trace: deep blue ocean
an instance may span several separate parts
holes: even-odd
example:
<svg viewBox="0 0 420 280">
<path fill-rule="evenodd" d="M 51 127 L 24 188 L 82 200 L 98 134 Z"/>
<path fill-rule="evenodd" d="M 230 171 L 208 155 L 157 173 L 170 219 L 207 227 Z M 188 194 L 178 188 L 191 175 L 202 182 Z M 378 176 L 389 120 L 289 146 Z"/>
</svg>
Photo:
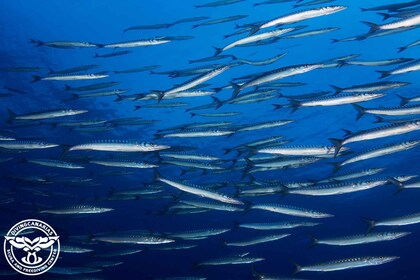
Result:
<svg viewBox="0 0 420 280">
<path fill-rule="evenodd" d="M 292 113 L 287 97 L 326 91 L 332 98 L 334 91 L 331 85 L 344 88 L 378 82 L 406 82 L 405 86 L 378 91 L 385 96 L 358 104 L 366 108 L 387 108 L 400 106 L 400 99 L 396 94 L 409 98 L 419 96 L 419 72 L 414 71 L 391 75 L 381 80 L 378 71 L 390 71 L 405 64 L 365 66 L 348 63 L 354 61 L 377 61 L 400 58 L 419 59 L 419 47 L 415 46 L 398 53 L 399 48 L 419 40 L 419 31 L 415 28 L 390 35 L 333 43 L 333 39 L 341 39 L 368 34 L 369 28 L 362 20 L 380 25 L 403 19 L 395 16 L 385 21 L 380 13 L 419 13 L 419 2 L 400 9 L 365 11 L 359 9 L 408 2 L 410 0 L 392 1 L 336 1 L 293 8 L 297 1 L 253 6 L 264 0 L 247 0 L 216 7 L 195 8 L 212 0 L 98 1 L 52 1 L 17 0 L 2 2 L 0 12 L 0 28 L 2 36 L 0 43 L 0 136 L 26 141 L 54 143 L 60 147 L 39 150 L 0 148 L 0 230 L 3 236 L 16 222 L 32 218 L 45 221 L 57 231 L 61 244 L 92 249 L 91 253 L 75 254 L 62 252 L 53 268 L 90 267 L 92 262 L 109 261 L 124 263 L 101 268 L 101 272 L 66 275 L 47 272 L 34 278 L 41 279 L 157 279 L 175 277 L 203 277 L 198 279 L 269 279 L 292 277 L 303 279 L 420 279 L 418 270 L 420 235 L 420 224 L 376 228 L 372 231 L 412 232 L 408 236 L 390 241 L 348 246 L 311 245 L 311 235 L 322 239 L 366 233 L 368 226 L 362 217 L 377 220 L 419 213 L 419 189 L 409 189 L 396 193 L 397 187 L 389 182 L 368 190 L 339 195 L 321 196 L 287 194 L 279 192 L 258 196 L 240 196 L 241 190 L 259 187 L 254 181 L 272 180 L 279 185 L 295 182 L 314 183 L 340 174 L 372 168 L 384 168 L 377 174 L 359 178 L 352 181 L 419 174 L 420 147 L 348 164 L 335 173 L 333 164 L 369 150 L 392 144 L 420 140 L 418 131 L 344 145 L 350 149 L 336 157 L 330 156 L 304 166 L 255 172 L 258 157 L 268 156 L 246 145 L 252 142 L 276 136 L 289 141 L 284 147 L 331 146 L 330 138 L 345 139 L 344 129 L 353 133 L 387 125 L 393 121 L 418 119 L 419 115 L 381 116 L 386 122 L 376 123 L 375 114 L 366 113 L 360 120 L 356 120 L 357 112 L 352 105 L 303 107 Z M 199 75 L 176 77 L 149 72 L 119 73 L 113 72 L 153 65 L 159 66 L 153 72 L 182 71 L 209 65 L 209 71 L 219 65 L 238 63 L 233 57 L 204 62 L 188 62 L 213 56 L 216 49 L 248 36 L 249 32 L 226 38 L 222 37 L 239 30 L 237 26 L 254 23 L 254 27 L 287 14 L 331 5 L 345 5 L 346 9 L 336 13 L 260 30 L 256 34 L 267 32 L 278 28 L 303 27 L 268 44 L 234 47 L 219 54 L 254 61 L 261 61 L 286 53 L 284 57 L 271 64 L 257 66 L 241 63 L 206 81 L 201 90 L 212 90 L 242 81 L 234 78 L 259 74 L 291 65 L 336 63 L 335 67 L 320 68 L 274 81 L 289 84 L 265 86 L 275 91 L 273 98 L 247 104 L 223 104 L 219 109 L 185 110 L 214 102 L 214 97 L 222 101 L 231 100 L 233 88 L 226 88 L 211 95 L 165 100 L 164 92 Z M 182 200 L 199 200 L 200 197 L 155 180 L 153 168 L 139 169 L 103 166 L 91 163 L 96 160 L 115 160 L 154 162 L 162 178 L 204 186 L 220 184 L 214 190 L 245 203 L 241 212 L 212 210 L 198 213 L 178 213 L 170 207 L 182 205 Z M 212 228 L 228 228 L 228 232 L 199 240 L 180 240 L 164 245 L 114 244 L 93 240 L 104 233 L 119 235 L 138 230 L 144 234 L 170 238 L 171 233 Z M 291 277 L 296 263 L 303 266 L 350 258 L 368 256 L 399 256 L 397 260 L 382 265 L 328 272 L 301 272 Z M 277 120 L 293 120 L 289 124 L 257 130 L 236 132 L 229 136 L 205 137 L 154 137 L 158 133 L 185 132 L 185 128 L 196 125 L 226 121 L 216 129 L 235 131 L 246 126 Z M 71 146 L 102 140 L 134 141 L 168 145 L 172 149 L 154 152 L 68 151 Z M 161 154 L 170 153 L 211 155 L 221 159 L 210 163 L 220 166 L 220 171 L 169 164 Z M 286 204 L 332 214 L 331 218 L 311 219 L 252 209 L 252 205 L 264 203 Z M 84 65 L 98 65 L 79 74 L 107 74 L 106 78 L 86 81 L 34 80 L 33 75 L 43 78 L 55 75 L 50 73 Z M 265 231 L 236 227 L 235 224 L 277 222 L 284 221 L 320 222 L 317 226 Z M 114 209 L 107 213 L 59 215 L 40 213 L 46 209 L 58 209 L 73 205 L 88 205 Z M 253 264 L 203 266 L 197 265 L 211 259 L 242 254 L 265 259 Z M 20 121 L 18 116 L 63 108 L 89 111 L 80 115 Z M 285 239 L 244 247 L 225 246 L 224 242 L 240 241 L 274 233 L 290 233 Z M 143 47 L 107 48 L 103 45 L 136 40 L 172 37 L 167 43 Z M 82 165 L 84 169 L 68 169 L 44 166 L 27 161 L 34 159 L 54 159 Z M 33 44 L 30 40 L 81 42 L 90 42 L 99 46 L 64 48 Z M 120 98 L 138 94 L 136 99 L 119 100 L 117 95 L 72 99 L 73 95 L 116 90 L 127 90 Z M 2 255 L 0 259 L 0 279 L 25 279 L 30 277 L 15 273 Z M 162 188 L 158 193 L 115 198 L 113 194 L 126 190 L 151 188 L 150 184 Z M 167 28 L 124 30 L 134 26 L 164 24 L 194 17 L 208 17 L 202 20 L 179 23 Z M 299 38 L 282 38 L 297 33 L 331 27 L 339 28 L 331 32 Z M 247 15 L 243 19 L 191 28 L 196 24 L 237 15 Z M 105 82 L 118 82 L 112 87 L 78 92 L 74 88 Z M 144 251 L 131 255 L 104 257 L 99 255 L 132 248 Z M 175 250 L 155 250 L 161 246 L 194 243 L 195 248 Z M 237 112 L 241 114 L 222 117 L 191 116 L 191 114 Z M 156 91 L 163 91 L 163 100 L 140 100 Z M 66 126 L 67 122 L 102 120 L 99 124 Z M 130 50 L 127 54 L 103 58 L 94 56 Z M 244 154 L 224 151 L 244 144 Z M 358 54 L 341 64 L 333 59 Z M 177 102 L 179 107 L 147 108 Z M 238 97 L 257 88 L 250 87 L 240 91 Z M 275 110 L 273 104 L 283 104 L 286 108 Z M 253 276 L 257 271 L 268 278 Z M 176 38 L 171 36 L 192 36 L 187 38 Z"/>
</svg>

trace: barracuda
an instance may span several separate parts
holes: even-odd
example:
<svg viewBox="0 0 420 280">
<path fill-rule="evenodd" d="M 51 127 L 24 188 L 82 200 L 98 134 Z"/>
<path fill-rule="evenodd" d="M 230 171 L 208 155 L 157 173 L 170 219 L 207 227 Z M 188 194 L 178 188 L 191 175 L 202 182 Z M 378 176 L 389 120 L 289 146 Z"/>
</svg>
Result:
<svg viewBox="0 0 420 280">
<path fill-rule="evenodd" d="M 94 161 L 90 161 L 90 163 L 96 164 L 104 166 L 116 167 L 131 168 L 137 168 L 142 169 L 151 168 L 155 168 L 159 166 L 154 164 L 143 162 L 139 162 L 127 160 L 118 160 L 106 161 L 92 160 Z"/>
<path fill-rule="evenodd" d="M 343 145 L 350 143 L 369 140 L 376 139 L 398 135 L 407 133 L 418 130 L 420 129 L 420 121 L 414 121 L 410 122 L 407 122 L 388 125 L 362 131 L 355 133 L 348 131 L 349 136 L 342 140 L 333 138 L 328 139 L 336 146 L 335 155 L 339 152 Z"/>
<path fill-rule="evenodd" d="M 292 28 L 288 28 L 275 30 L 268 32 L 250 36 L 237 40 L 222 48 L 215 48 L 216 52 L 215 51 L 215 56 L 216 56 L 225 51 L 240 45 L 242 45 L 255 42 L 260 42 L 261 40 L 272 39 L 270 38 L 275 38 L 284 34 L 300 29 L 300 27 L 296 27 Z"/>
<path fill-rule="evenodd" d="M 102 141 L 98 141 L 90 143 L 76 145 L 71 147 L 68 151 L 83 150 L 108 151 L 115 152 L 146 152 L 157 151 L 167 149 L 171 147 L 169 146 L 149 143 L 139 142 L 135 142 L 116 140 L 104 140 Z"/>
<path fill-rule="evenodd" d="M 17 141 L 0 141 L 0 148 L 15 150 L 19 150 L 40 149 L 45 149 L 50 148 L 59 147 L 59 145 L 50 143 L 42 142 L 25 141 L 21 141 L 15 140 Z"/>
<path fill-rule="evenodd" d="M 86 167 L 80 165 L 69 162 L 59 160 L 43 159 L 26 159 L 25 161 L 27 162 L 36 164 L 49 167 L 61 168 L 68 169 L 82 169 Z"/>
<path fill-rule="evenodd" d="M 90 214 L 94 214 L 103 213 L 115 210 L 111 208 L 106 208 L 93 206 L 89 205 L 74 205 L 69 207 L 54 209 L 41 210 L 39 213 L 44 214 L 66 215 Z"/>
<path fill-rule="evenodd" d="M 408 150 L 413 148 L 419 145 L 420 141 L 409 141 L 405 142 L 383 146 L 364 152 L 343 161 L 343 162 L 335 164 L 335 170 L 337 170 L 343 166 L 352 163 L 356 162 L 370 159 L 399 152 Z"/>
<path fill-rule="evenodd" d="M 270 242 L 279 240 L 284 238 L 290 236 L 290 234 L 275 234 L 277 235 L 272 234 L 274 235 L 263 236 L 244 241 L 232 242 L 225 242 L 225 244 L 226 246 L 243 247 L 260 244 Z"/>
<path fill-rule="evenodd" d="M 163 37 L 155 37 L 155 38 L 140 40 L 136 40 L 124 42 L 108 44 L 104 44 L 98 45 L 98 47 L 103 48 L 123 48 L 140 47 L 156 45 L 164 44 L 172 41 L 166 39 Z"/>
<path fill-rule="evenodd" d="M 374 227 L 383 226 L 402 226 L 415 224 L 420 223 L 420 213 L 413 213 L 415 214 L 410 214 L 405 216 L 401 216 L 377 221 L 365 218 L 364 219 L 368 224 L 369 225 L 368 230 L 369 233 Z"/>
<path fill-rule="evenodd" d="M 320 244 L 336 246 L 348 246 L 355 245 L 372 243 L 377 242 L 389 241 L 394 240 L 408 235 L 412 232 L 383 232 L 379 233 L 373 233 L 356 235 L 325 239 L 319 239 L 312 235 L 312 245 L 316 245 Z"/>
<path fill-rule="evenodd" d="M 32 82 L 35 82 L 43 80 L 44 81 L 70 81 L 85 80 L 89 80 L 100 79 L 109 77 L 109 75 L 105 74 L 69 74 L 65 75 L 56 75 L 43 77 L 35 75 L 33 75 L 33 79 L 34 78 Z"/>
<path fill-rule="evenodd" d="M 338 94 L 342 92 L 359 92 L 363 93 L 368 92 L 373 92 L 391 89 L 402 87 L 411 84 L 407 82 L 376 82 L 374 83 L 370 83 L 361 85 L 357 85 L 345 88 L 341 88 L 336 86 L 331 85 L 331 87 L 335 90 L 335 94 Z M 351 65 L 352 62 L 347 63 Z"/>
<path fill-rule="evenodd" d="M 189 184 L 173 181 L 166 179 L 161 177 L 157 170 L 155 170 L 155 181 L 160 181 L 178 189 L 182 191 L 194 194 L 199 196 L 204 197 L 226 203 L 238 205 L 243 205 L 244 203 L 238 200 L 234 199 L 210 189 L 204 188 L 200 186 Z"/>
<path fill-rule="evenodd" d="M 297 12 L 286 15 L 267 22 L 258 27 L 255 31 L 266 28 L 280 25 L 293 23 L 316 17 L 325 16 L 331 14 L 347 9 L 347 6 L 326 6 L 320 8 L 302 11 Z"/>
<path fill-rule="evenodd" d="M 257 204 L 251 206 L 251 209 L 258 209 L 286 215 L 302 217 L 313 218 L 328 218 L 333 217 L 335 216 L 330 214 L 319 212 L 314 210 L 301 208 L 288 205 L 274 204 Z"/>
<path fill-rule="evenodd" d="M 306 222 L 298 222 L 290 221 L 292 222 L 287 222 L 267 223 L 254 223 L 238 224 L 239 227 L 258 230 L 271 230 L 286 229 L 290 229 L 300 227 L 310 227 L 320 225 L 320 223 Z"/>
<path fill-rule="evenodd" d="M 352 269 L 361 267 L 381 265 L 399 259 L 399 257 L 393 256 L 389 257 L 385 256 L 381 256 L 379 257 L 358 257 L 338 260 L 325 263 L 317 264 L 313 265 L 303 266 L 296 265 L 296 270 L 293 274 L 304 271 L 322 272 L 337 271 L 341 270 Z"/>
<path fill-rule="evenodd" d="M 99 241 L 108 243 L 119 244 L 133 244 L 150 245 L 154 245 L 170 243 L 175 242 L 175 240 L 167 238 L 148 235 L 127 235 L 123 234 L 121 235 L 113 235 L 105 236 L 107 235 L 99 236 L 93 236 L 92 235 L 91 240 L 95 241 Z"/>
<path fill-rule="evenodd" d="M 331 177 L 328 178 L 317 182 L 318 184 L 325 183 L 341 181 L 349 180 L 371 175 L 374 175 L 384 170 L 384 168 L 369 168 L 371 169 L 367 169 L 359 171 L 351 171 Z"/>
<path fill-rule="evenodd" d="M 39 112 L 26 114 L 18 115 L 9 109 L 8 108 L 8 112 L 9 116 L 7 122 L 10 123 L 14 120 L 23 120 L 34 121 L 61 117 L 72 116 L 86 113 L 89 111 L 85 110 L 63 109 L 52 110 L 43 112 Z"/>
</svg>

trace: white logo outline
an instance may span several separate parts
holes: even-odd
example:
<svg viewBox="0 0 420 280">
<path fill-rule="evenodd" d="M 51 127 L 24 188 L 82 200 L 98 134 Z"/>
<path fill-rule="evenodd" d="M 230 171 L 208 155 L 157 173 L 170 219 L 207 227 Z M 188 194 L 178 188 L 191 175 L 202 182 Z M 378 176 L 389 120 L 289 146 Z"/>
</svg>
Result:
<svg viewBox="0 0 420 280">
<path fill-rule="evenodd" d="M 60 247 L 59 237 L 51 226 L 41 220 L 33 219 L 28 219 L 16 223 L 8 232 L 4 237 L 4 253 L 7 261 L 14 270 L 24 275 L 30 276 L 34 276 L 42 274 L 48 271 L 55 264 L 58 259 Z M 32 240 L 24 236 L 18 236 L 21 232 L 29 229 L 34 229 L 42 232 L 46 236 L 40 236 L 36 237 Z M 44 259 L 36 255 L 37 252 L 48 249 L 49 248 L 50 252 L 47 258 Z M 19 260 L 14 253 L 14 249 L 22 250 L 28 254 Z"/>
</svg>

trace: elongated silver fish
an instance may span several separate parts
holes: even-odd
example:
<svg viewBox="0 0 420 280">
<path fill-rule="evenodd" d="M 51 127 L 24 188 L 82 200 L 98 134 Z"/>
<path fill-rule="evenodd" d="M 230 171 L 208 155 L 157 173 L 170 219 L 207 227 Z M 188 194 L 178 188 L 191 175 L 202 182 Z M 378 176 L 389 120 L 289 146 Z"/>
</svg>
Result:
<svg viewBox="0 0 420 280">
<path fill-rule="evenodd" d="M 137 168 L 141 169 L 148 168 L 155 168 L 159 166 L 157 165 L 144 162 L 140 162 L 127 160 L 93 160 L 89 162 L 91 163 L 98 164 L 98 165 L 114 167 L 133 168 Z"/>
<path fill-rule="evenodd" d="M 293 206 L 288 205 L 276 204 L 256 204 L 251 206 L 251 209 L 258 209 L 273 212 L 282 214 L 286 215 L 302 217 L 313 218 L 327 218 L 335 216 L 330 214 L 319 212 L 314 210 L 301 208 Z"/>
<path fill-rule="evenodd" d="M 324 7 L 302 11 L 297 12 L 274 19 L 267 22 L 258 27 L 256 31 L 261 29 L 280 25 L 284 24 L 288 24 L 312 18 L 321 16 L 325 16 L 331 14 L 347 9 L 347 6 L 326 6 Z"/>
<path fill-rule="evenodd" d="M 163 137 L 164 138 L 168 138 L 175 137 L 179 138 L 198 137 L 209 137 L 224 136 L 228 136 L 233 134 L 236 132 L 233 130 L 209 130 L 197 129 L 193 129 L 191 130 L 186 130 L 179 132 L 170 133 L 161 135 L 162 134 L 155 134 L 155 138 L 158 139 Z"/>
<path fill-rule="evenodd" d="M 243 247 L 260 244 L 270 242 L 279 240 L 284 238 L 290 236 L 290 234 L 271 234 L 273 235 L 263 236 L 262 236 L 247 240 L 243 241 L 229 242 L 225 242 L 225 244 L 226 246 Z"/>
<path fill-rule="evenodd" d="M 105 235 L 91 236 L 91 240 L 95 241 L 99 241 L 108 243 L 121 244 L 133 244 L 150 245 L 154 245 L 170 243 L 175 242 L 175 240 L 163 237 L 154 236 L 148 235 L 138 235 L 123 234 L 119 235 Z"/>
<path fill-rule="evenodd" d="M 61 215 L 69 215 L 88 214 L 94 214 L 103 213 L 115 210 L 111 208 L 106 208 L 93 206 L 89 205 L 74 205 L 67 207 L 63 208 L 51 209 L 42 210 L 38 213 L 50 214 Z"/>
<path fill-rule="evenodd" d="M 351 171 L 333 176 L 323 180 L 317 182 L 318 184 L 325 183 L 334 182 L 338 182 L 358 178 L 371 175 L 374 175 L 384 170 L 384 168 L 368 168 L 370 169 L 366 169 L 358 171 Z"/>
<path fill-rule="evenodd" d="M 26 141 L 21 141 L 18 140 L 14 141 L 0 141 L 0 148 L 15 150 L 21 150 L 40 149 L 44 149 L 57 147 L 60 145 L 56 144 L 48 143 L 44 142 Z"/>
<path fill-rule="evenodd" d="M 164 44 L 172 41 L 166 39 L 163 37 L 156 37 L 154 38 L 139 40 L 135 40 L 124 42 L 115 43 L 109 44 L 104 44 L 98 45 L 98 47 L 105 48 L 122 48 L 141 47 Z"/>
<path fill-rule="evenodd" d="M 18 115 L 9 109 L 8 108 L 8 112 L 9 116 L 7 122 L 9 123 L 13 121 L 14 120 L 23 120 L 34 121 L 61 117 L 72 116 L 86 113 L 89 111 L 85 110 L 63 109 L 59 109 L 41 112 L 40 112 Z"/>
<path fill-rule="evenodd" d="M 35 75 L 33 75 L 33 81 L 31 82 L 36 82 L 41 80 L 46 81 L 68 81 L 87 80 L 91 80 L 105 78 L 109 77 L 109 75 L 105 74 L 68 74 L 66 75 L 54 75 L 43 77 Z"/>
<path fill-rule="evenodd" d="M 242 90 L 249 87 L 256 86 L 261 84 L 270 82 L 285 78 L 286 77 L 292 76 L 305 73 L 324 66 L 321 64 L 303 64 L 301 65 L 297 65 L 289 66 L 273 70 L 262 74 L 248 81 L 241 85 L 232 84 L 234 87 L 234 97 Z"/>
<path fill-rule="evenodd" d="M 289 147 L 275 147 L 263 148 L 258 150 L 259 153 L 263 153 L 279 155 L 294 156 L 311 156 L 330 155 L 334 155 L 335 150 L 335 146 L 306 146 L 308 147 L 300 146 L 293 146 Z"/>
<path fill-rule="evenodd" d="M 238 224 L 238 228 L 239 227 L 258 230 L 271 230 L 286 229 L 290 229 L 300 227 L 310 227 L 318 225 L 320 225 L 320 223 L 307 222 L 287 221 L 285 222 L 261 223 L 243 223 Z"/>
<path fill-rule="evenodd" d="M 320 244 L 338 246 L 348 246 L 355 245 L 372 243 L 377 242 L 389 241 L 394 240 L 408 235 L 412 232 L 382 232 L 380 233 L 374 233 L 355 235 L 333 238 L 318 239 L 318 238 L 312 235 L 312 245 L 316 245 Z"/>
<path fill-rule="evenodd" d="M 420 69 L 420 59 L 415 59 L 417 60 L 414 60 L 402 65 L 401 66 L 389 71 L 376 71 L 381 74 L 380 80 L 381 79 L 390 76 L 390 75 L 403 74 L 415 71 L 419 71 Z M 419 17 L 420 19 L 420 15 L 419 13 Z"/>
<path fill-rule="evenodd" d="M 209 266 L 230 265 L 247 264 L 259 262 L 265 260 L 264 258 L 242 256 L 238 255 L 239 256 L 224 257 L 213 259 L 199 263 L 197 266 Z"/>
<path fill-rule="evenodd" d="M 420 13 L 410 17 L 404 18 L 390 23 L 382 24 L 384 25 L 379 25 L 369 22 L 365 21 L 361 21 L 366 24 L 370 27 L 369 33 L 372 33 L 379 30 L 390 30 L 409 27 L 415 26 L 420 24 Z"/>
<path fill-rule="evenodd" d="M 386 219 L 377 221 L 365 218 L 364 218 L 366 222 L 367 222 L 369 226 L 368 231 L 369 233 L 374 227 L 381 226 L 402 226 L 420 223 L 420 213 L 415 213 L 409 215 L 391 218 Z"/>
<path fill-rule="evenodd" d="M 299 38 L 313 36 L 321 34 L 323 34 L 339 30 L 341 28 L 332 27 L 330 28 L 324 28 L 307 31 L 302 32 L 298 33 L 291 34 L 284 37 L 282 38 L 290 39 L 295 38 Z"/>
<path fill-rule="evenodd" d="M 264 33 L 262 33 L 246 37 L 235 41 L 229 44 L 222 48 L 215 48 L 216 52 L 215 51 L 215 56 L 216 56 L 225 51 L 235 47 L 238 46 L 248 44 L 248 43 L 259 42 L 263 40 L 275 38 L 282 35 L 293 31 L 297 29 L 298 28 L 286 28 L 284 29 L 279 29 Z"/>
<path fill-rule="evenodd" d="M 328 139 L 336 146 L 335 156 L 339 152 L 342 146 L 350 143 L 369 140 L 376 139 L 398 135 L 407 133 L 418 130 L 420 129 L 420 121 L 414 121 L 410 122 L 407 122 L 388 125 L 366 130 L 361 131 L 356 133 L 352 133 L 349 131 L 350 135 L 343 140 L 332 138 Z"/>
<path fill-rule="evenodd" d="M 115 152 L 146 152 L 157 151 L 167 149 L 171 147 L 169 146 L 149 143 L 141 142 L 134 142 L 118 140 L 101 140 L 103 141 L 98 141 L 90 143 L 76 145 L 71 147 L 68 151 L 83 150 L 108 151 Z"/>
<path fill-rule="evenodd" d="M 25 161 L 36 164 L 44 166 L 60 168 L 69 169 L 81 169 L 85 168 L 84 166 L 76 164 L 69 162 L 59 160 L 43 159 L 26 159 Z"/>
<path fill-rule="evenodd" d="M 395 256 L 382 256 L 378 257 L 357 257 L 332 261 L 330 262 L 311 265 L 306 266 L 302 266 L 296 265 L 296 269 L 294 273 L 295 274 L 299 272 L 306 271 L 321 272 L 325 272 L 343 270 L 357 268 L 361 267 L 381 265 L 399 259 L 399 257 Z"/>
<path fill-rule="evenodd" d="M 210 228 L 212 229 L 193 230 L 174 233 L 170 233 L 169 236 L 172 238 L 177 238 L 187 240 L 198 240 L 207 238 L 211 236 L 219 235 L 227 232 L 231 230 L 227 228 Z"/>
<path fill-rule="evenodd" d="M 362 60 L 356 60 L 346 61 L 345 60 L 344 65 L 349 65 L 368 66 L 385 66 L 403 63 L 409 62 L 415 59 L 407 58 L 394 58 L 396 59 L 376 60 L 368 60 L 370 61 Z"/>
<path fill-rule="evenodd" d="M 36 46 L 44 46 L 58 48 L 86 48 L 97 47 L 97 44 L 96 44 L 89 42 L 66 41 L 57 41 L 45 42 L 43 41 L 30 39 L 30 43 L 36 44 Z"/>
<path fill-rule="evenodd" d="M 355 109 L 356 109 L 357 113 L 356 120 L 358 120 L 367 113 L 370 114 L 379 115 L 394 116 L 398 116 L 413 115 L 420 114 L 420 105 L 412 105 L 400 107 L 380 108 L 365 108 L 361 106 L 356 104 L 352 104 Z"/>
<path fill-rule="evenodd" d="M 155 170 L 155 180 L 163 182 L 169 185 L 185 192 L 191 193 L 199 196 L 204 197 L 222 202 L 226 203 L 239 205 L 243 205 L 244 203 L 240 201 L 217 192 L 213 190 L 202 187 L 201 186 L 184 183 L 169 180 L 161 177 L 159 173 Z"/>
<path fill-rule="evenodd" d="M 231 204 L 221 203 L 212 201 L 200 200 L 180 200 L 180 202 L 189 205 L 194 206 L 200 208 L 204 208 L 214 210 L 224 211 L 233 212 L 244 211 L 244 209 Z"/>
<path fill-rule="evenodd" d="M 357 155 L 347 159 L 340 163 L 336 164 L 336 170 L 341 167 L 348 164 L 356 162 L 374 158 L 395 153 L 408 150 L 413 148 L 419 145 L 420 141 L 408 141 L 400 143 L 388 145 L 377 148 L 363 152 Z"/>
<path fill-rule="evenodd" d="M 65 245 L 61 245 L 60 248 L 60 253 L 71 253 L 80 254 L 93 252 L 93 250 L 88 248 L 84 248 L 75 246 Z"/>
<path fill-rule="evenodd" d="M 338 94 L 342 92 L 353 92 L 357 93 L 374 92 L 385 90 L 402 87 L 403 86 L 409 85 L 411 83 L 405 82 L 376 82 L 374 83 L 365 84 L 361 85 L 357 85 L 345 88 L 341 88 L 336 86 L 331 85 L 335 91 L 335 94 Z"/>
</svg>

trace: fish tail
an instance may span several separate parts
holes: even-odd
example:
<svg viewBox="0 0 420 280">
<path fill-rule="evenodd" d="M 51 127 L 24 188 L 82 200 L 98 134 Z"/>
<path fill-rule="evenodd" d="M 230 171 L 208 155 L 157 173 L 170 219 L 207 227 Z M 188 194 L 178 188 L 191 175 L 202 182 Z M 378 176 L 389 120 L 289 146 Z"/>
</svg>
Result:
<svg viewBox="0 0 420 280">
<path fill-rule="evenodd" d="M 342 130 L 345 134 L 344 137 L 346 137 L 351 135 L 354 133 L 351 131 L 346 129 L 342 129 Z"/>
<path fill-rule="evenodd" d="M 352 104 L 353 108 L 354 107 L 357 112 L 356 121 L 358 121 L 366 112 L 366 108 L 365 108 L 361 106 L 356 104 Z"/>
<path fill-rule="evenodd" d="M 398 188 L 395 194 L 397 194 L 403 190 L 404 190 L 405 186 L 404 183 L 398 180 L 393 177 L 389 177 L 388 179 L 390 183 L 394 184 Z"/>
<path fill-rule="evenodd" d="M 94 44 L 99 48 L 104 48 L 105 44 Z"/>
<path fill-rule="evenodd" d="M 241 88 L 238 84 L 231 82 L 230 83 L 230 84 L 234 90 L 234 91 L 231 98 L 232 99 L 236 98 L 239 93 L 241 89 Z"/>
<path fill-rule="evenodd" d="M 334 138 L 329 138 L 329 140 L 335 147 L 335 151 L 334 156 L 335 158 L 341 149 L 343 144 L 343 140 Z"/>
<path fill-rule="evenodd" d="M 113 101 L 116 102 L 118 102 L 123 100 L 123 99 L 122 95 L 118 94 L 116 94 L 117 98 Z"/>
<path fill-rule="evenodd" d="M 215 109 L 216 109 L 220 108 L 223 104 L 224 103 L 220 101 L 217 97 L 211 96 L 212 100 L 213 98 L 213 102 L 216 106 Z"/>
<path fill-rule="evenodd" d="M 33 82 L 31 83 L 37 82 L 41 80 L 41 77 L 37 75 L 32 75 L 33 79 L 31 82 Z"/>
<path fill-rule="evenodd" d="M 398 53 L 399 53 L 407 49 L 407 47 L 402 47 L 398 48 Z"/>
<path fill-rule="evenodd" d="M 361 218 L 368 224 L 367 234 L 368 232 L 369 234 L 374 227 L 375 227 L 377 222 L 374 220 L 364 217 Z"/>
<path fill-rule="evenodd" d="M 8 109 L 7 108 L 8 115 L 8 119 L 7 117 L 6 123 L 11 123 L 16 117 L 16 115 L 12 110 Z"/>
<path fill-rule="evenodd" d="M 192 118 L 192 117 L 196 116 L 196 113 L 190 113 L 190 117 Z"/>
<path fill-rule="evenodd" d="M 234 149 L 229 148 L 225 148 L 224 150 L 223 148 L 224 154 L 224 155 L 228 154 Z"/>
<path fill-rule="evenodd" d="M 298 264 L 293 261 L 290 260 L 290 261 L 295 267 L 295 269 L 293 273 L 292 272 L 292 276 L 293 276 L 298 273 L 302 271 L 302 267 Z"/>
<path fill-rule="evenodd" d="M 385 119 L 379 116 L 375 116 L 376 121 L 375 119 L 374 123 L 381 123 L 385 122 Z"/>
<path fill-rule="evenodd" d="M 44 42 L 39 40 L 30 39 L 30 43 L 36 44 L 36 46 L 40 46 L 44 45 Z"/>
<path fill-rule="evenodd" d="M 315 235 L 311 234 L 309 234 L 310 240 L 311 238 L 311 242 L 310 246 L 311 248 L 318 244 L 319 244 L 319 240 Z"/>
<path fill-rule="evenodd" d="M 333 168 L 333 173 L 335 173 L 342 167 L 340 162 L 336 162 L 332 163 L 328 163 L 333 166 L 334 170 Z"/>
<path fill-rule="evenodd" d="M 260 30 L 260 26 L 254 25 L 256 26 L 252 26 L 249 32 L 249 36 L 253 35 L 254 34 Z"/>
<path fill-rule="evenodd" d="M 284 105 L 278 104 L 272 104 L 273 107 L 274 105 L 274 109 L 272 110 L 278 110 L 284 107 Z"/>
<path fill-rule="evenodd" d="M 334 95 L 337 95 L 343 91 L 343 89 L 337 86 L 331 85 L 329 86 L 332 87 L 335 91 Z"/>
<path fill-rule="evenodd" d="M 215 50 L 214 56 L 218 56 L 221 52 L 222 54 L 223 49 L 221 48 L 213 47 Z"/>
<path fill-rule="evenodd" d="M 381 79 L 387 77 L 391 75 L 389 71 L 378 71 L 380 70 L 376 71 L 377 72 L 380 74 L 382 75 L 378 78 Z"/>
<path fill-rule="evenodd" d="M 398 94 L 394 94 L 401 99 L 400 104 L 400 106 L 403 106 L 407 104 L 408 102 L 409 104 L 410 99 L 402 96 Z"/>
<path fill-rule="evenodd" d="M 363 21 L 361 22 L 369 26 L 370 28 L 369 33 L 372 33 L 380 29 L 379 26 L 379 25 L 366 21 Z"/>
<path fill-rule="evenodd" d="M 291 99 L 288 100 L 290 104 L 291 110 L 290 114 L 294 113 L 296 111 L 301 107 L 301 103 L 299 101 Z"/>
<path fill-rule="evenodd" d="M 197 25 L 193 25 L 192 28 L 193 29 L 194 29 L 200 26 L 198 23 Z"/>
<path fill-rule="evenodd" d="M 336 43 L 340 41 L 339 39 L 331 39 L 331 43 Z"/>
<path fill-rule="evenodd" d="M 155 133 L 154 136 L 154 140 L 160 139 L 163 138 L 163 134 L 157 133 Z"/>
<path fill-rule="evenodd" d="M 72 90 L 71 89 L 71 87 L 69 85 L 65 84 L 65 89 L 63 90 L 68 91 Z"/>
<path fill-rule="evenodd" d="M 160 173 L 159 172 L 156 168 L 153 169 L 154 173 L 154 176 L 153 181 L 158 181 L 162 178 Z"/>
<path fill-rule="evenodd" d="M 135 105 L 137 106 L 134 106 L 134 110 L 138 110 L 142 108 L 143 107 L 139 105 Z M 114 101 L 115 101 L 115 100 L 114 99 Z"/>
</svg>

